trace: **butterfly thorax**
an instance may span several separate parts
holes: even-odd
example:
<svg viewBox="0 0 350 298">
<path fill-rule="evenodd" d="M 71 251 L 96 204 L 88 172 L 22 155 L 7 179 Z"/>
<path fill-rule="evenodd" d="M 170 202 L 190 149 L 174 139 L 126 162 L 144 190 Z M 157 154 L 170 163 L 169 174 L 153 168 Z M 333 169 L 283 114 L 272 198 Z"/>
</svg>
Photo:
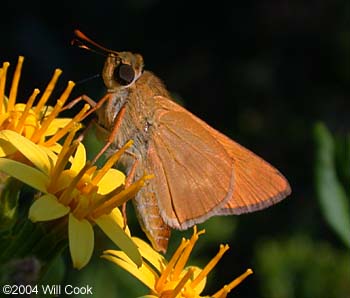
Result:
<svg viewBox="0 0 350 298">
<path fill-rule="evenodd" d="M 169 97 L 168 93 L 160 79 L 152 73 L 148 71 L 144 71 L 135 83 L 125 88 L 121 88 L 109 92 L 109 98 L 104 105 L 98 112 L 98 124 L 108 131 L 112 131 L 117 120 L 120 110 L 125 106 L 125 112 L 120 127 L 113 144 L 114 150 L 122 147 L 127 141 L 132 140 L 134 141 L 133 151 L 148 144 L 149 136 L 155 128 L 153 119 L 155 111 L 158 109 L 154 96 L 165 96 Z M 137 155 L 142 154 L 142 152 L 135 152 Z"/>
</svg>

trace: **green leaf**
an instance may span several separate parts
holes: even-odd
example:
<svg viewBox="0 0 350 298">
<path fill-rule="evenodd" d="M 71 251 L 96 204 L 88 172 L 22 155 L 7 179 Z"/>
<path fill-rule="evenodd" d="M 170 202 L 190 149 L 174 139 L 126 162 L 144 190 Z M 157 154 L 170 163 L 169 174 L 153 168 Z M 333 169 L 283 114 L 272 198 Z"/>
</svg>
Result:
<svg viewBox="0 0 350 298">
<path fill-rule="evenodd" d="M 342 185 L 337 174 L 335 163 L 335 144 L 332 136 L 326 127 L 321 123 L 317 123 L 314 128 L 314 136 L 316 144 L 316 153 L 315 176 L 316 189 L 320 205 L 324 216 L 328 223 L 348 247 L 350 247 L 350 214 L 349 199 L 346 194 L 345 190 L 345 186 Z"/>
<path fill-rule="evenodd" d="M 47 264 L 47 270 L 43 275 L 40 280 L 40 284 L 45 285 L 53 285 L 62 284 L 65 276 L 65 273 L 66 265 L 62 256 L 58 255 Z"/>
<path fill-rule="evenodd" d="M 340 136 L 336 137 L 335 141 L 336 163 L 336 167 L 339 177 L 342 182 L 343 185 L 348 185 L 350 186 L 350 134 L 348 134 L 344 136 Z M 345 186 L 345 190 L 347 193 L 348 198 L 350 195 L 350 187 L 346 187 Z"/>
<path fill-rule="evenodd" d="M 0 192 L 0 233 L 5 232 L 10 230 L 16 222 L 18 218 L 18 201 L 20 194 L 21 188 L 23 184 L 19 181 L 8 176 L 7 179 L 3 179 L 6 181 L 1 181 L 2 185 L 2 188 Z"/>
</svg>

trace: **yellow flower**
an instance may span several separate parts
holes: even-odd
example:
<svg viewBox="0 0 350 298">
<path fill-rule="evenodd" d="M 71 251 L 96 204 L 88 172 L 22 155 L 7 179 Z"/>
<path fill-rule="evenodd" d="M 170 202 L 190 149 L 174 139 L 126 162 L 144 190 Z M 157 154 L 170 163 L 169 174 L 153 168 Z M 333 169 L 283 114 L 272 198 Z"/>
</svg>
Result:
<svg viewBox="0 0 350 298">
<path fill-rule="evenodd" d="M 2 130 L 0 134 L 0 141 L 9 143 L 25 156 L 36 167 L 32 167 L 14 160 L 0 157 L 0 171 L 19 180 L 40 191 L 41 196 L 35 200 L 29 211 L 29 217 L 33 222 L 54 220 L 68 215 L 68 234 L 70 251 L 74 267 L 79 269 L 85 266 L 89 261 L 93 252 L 94 240 L 93 225 L 97 224 L 110 239 L 124 251 L 137 265 L 141 265 L 141 256 L 136 246 L 129 236 L 129 230 L 123 230 L 123 217 L 117 207 L 133 197 L 149 177 L 145 176 L 138 181 L 126 188 L 124 187 L 125 177 L 123 173 L 111 167 L 132 143 L 130 142 L 120 150 L 110 157 L 101 169 L 86 162 L 85 147 L 78 141 L 73 141 L 74 131 L 68 135 L 58 155 L 41 147 L 15 132 L 10 130 Z"/>
<path fill-rule="evenodd" d="M 164 298 L 195 298 L 206 297 L 200 295 L 204 289 L 207 277 L 210 272 L 229 248 L 228 245 L 221 245 L 218 253 L 203 269 L 193 266 L 189 266 L 185 267 L 195 244 L 201 234 L 205 232 L 204 230 L 197 232 L 197 228 L 194 226 L 194 232 L 191 239 L 183 239 L 180 245 L 175 252 L 169 262 L 161 255 L 152 249 L 150 245 L 135 237 L 133 239 L 139 248 L 143 259 L 142 264 L 139 268 L 130 260 L 126 254 L 121 251 L 109 250 L 105 251 L 102 257 L 118 265 L 136 277 L 151 290 L 151 294 L 142 297 L 155 298 L 159 297 Z M 225 298 L 230 291 L 240 283 L 249 275 L 254 272 L 249 268 L 247 271 L 217 292 L 209 297 L 218 298 Z"/>
<path fill-rule="evenodd" d="M 53 107 L 46 105 L 49 98 L 62 71 L 60 69 L 56 69 L 52 78 L 41 97 L 35 106 L 33 106 L 37 96 L 41 92 L 36 88 L 25 104 L 23 103 L 16 103 L 18 87 L 21 75 L 21 71 L 24 58 L 20 55 L 18 62 L 13 78 L 8 99 L 5 95 L 5 91 L 7 75 L 7 71 L 10 64 L 8 62 L 4 62 L 0 71 L 0 130 L 11 130 L 16 132 L 29 139 L 33 142 L 48 147 L 54 146 L 58 140 L 65 136 L 80 120 L 90 107 L 89 105 L 85 105 L 83 109 L 73 119 L 67 118 L 57 118 L 70 94 L 75 84 L 70 80 L 65 90 L 57 101 L 56 105 Z M 14 148 L 7 144 L 0 144 L 0 157 L 7 156 L 14 153 Z"/>
</svg>

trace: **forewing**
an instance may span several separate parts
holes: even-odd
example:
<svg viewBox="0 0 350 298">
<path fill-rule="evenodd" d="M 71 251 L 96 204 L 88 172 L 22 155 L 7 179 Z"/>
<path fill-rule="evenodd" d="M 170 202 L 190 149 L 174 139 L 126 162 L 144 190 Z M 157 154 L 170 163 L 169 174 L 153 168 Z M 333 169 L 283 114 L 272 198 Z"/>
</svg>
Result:
<svg viewBox="0 0 350 298">
<path fill-rule="evenodd" d="M 210 135 L 211 139 L 211 144 L 218 143 L 224 148 L 226 155 L 221 153 L 221 156 L 225 156 L 225 170 L 218 178 L 233 181 L 228 190 L 225 198 L 226 202 L 222 208 L 214 210 L 208 217 L 215 215 L 238 214 L 250 212 L 266 208 L 282 200 L 292 192 L 289 184 L 285 177 L 274 167 L 264 160 L 249 150 L 240 145 L 223 134 L 211 127 L 203 121 L 181 107 L 173 103 L 172 109 L 176 109 L 180 112 L 185 111 L 184 115 L 190 115 L 191 120 L 187 121 L 196 127 L 200 127 L 205 131 L 205 135 Z M 175 131 L 179 130 L 180 124 L 187 128 L 186 122 L 179 122 L 179 126 L 175 124 L 176 120 L 171 113 L 173 124 L 169 125 L 170 121 L 167 119 L 165 127 L 175 127 Z M 206 154 L 207 159 L 216 162 L 220 157 L 212 152 Z M 160 140 L 168 132 L 163 130 L 163 132 L 160 136 Z M 197 164 L 198 160 L 189 161 L 190 164 Z M 165 102 L 164 97 L 157 97 L 161 102 Z M 183 137 L 180 139 L 188 139 L 188 137 Z M 214 191 L 216 185 L 212 184 Z M 197 148 L 203 148 L 203 146 L 197 146 Z M 199 175 L 198 180 L 203 179 Z M 194 130 L 189 130 L 188 133 L 192 132 Z M 197 135 L 198 139 L 202 136 Z M 228 160 L 226 154 L 230 157 Z M 203 159 L 203 163 L 207 162 Z"/>
<path fill-rule="evenodd" d="M 233 167 L 232 160 L 224 148 L 208 130 L 209 125 L 203 125 L 197 121 L 194 115 L 182 108 L 172 103 L 165 102 L 167 109 L 160 109 L 156 114 L 156 125 L 149 146 L 146 162 L 148 171 L 155 174 L 155 178 L 149 183 L 149 187 L 155 192 L 162 217 L 169 226 L 179 229 L 185 229 L 195 224 L 199 223 L 216 214 L 232 194 L 233 188 Z"/>
</svg>

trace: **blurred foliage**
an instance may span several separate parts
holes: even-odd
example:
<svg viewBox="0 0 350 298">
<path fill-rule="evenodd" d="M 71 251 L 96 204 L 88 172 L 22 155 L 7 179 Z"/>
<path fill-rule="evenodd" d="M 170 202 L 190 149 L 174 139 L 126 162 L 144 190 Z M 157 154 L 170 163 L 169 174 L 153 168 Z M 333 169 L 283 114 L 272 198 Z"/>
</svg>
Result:
<svg viewBox="0 0 350 298">
<path fill-rule="evenodd" d="M 256 251 L 257 265 L 255 272 L 263 277 L 260 282 L 261 292 L 261 297 L 272 298 L 346 298 L 350 298 L 350 254 L 333 248 L 329 243 L 323 242 L 316 242 L 306 235 L 296 235 L 281 241 L 269 239 L 258 243 Z"/>
<path fill-rule="evenodd" d="M 260 239 L 256 246 L 256 264 L 255 273 L 261 277 L 259 281 L 262 297 L 275 298 L 309 298 L 314 297 L 323 298 L 350 298 L 350 254 L 348 249 L 342 250 L 328 242 L 311 238 L 312 233 L 305 234 L 309 227 L 289 237 L 284 236 L 283 240 L 268 238 Z M 323 123 L 316 123 L 313 132 L 315 144 L 315 163 L 314 167 L 315 183 L 315 188 L 321 212 L 325 220 L 331 229 L 347 247 L 350 247 L 350 210 L 349 206 L 350 176 L 350 135 L 334 137 Z M 322 227 L 313 228 L 314 232 Z M 322 231 L 325 236 L 326 232 Z"/>
<path fill-rule="evenodd" d="M 18 202 L 20 194 L 19 188 L 23 185 L 19 181 L 9 178 L 2 178 L 3 174 L 0 173 L 1 184 L 0 197 L 0 237 L 7 233 L 9 233 L 13 226 L 16 222 L 18 214 Z"/>
<path fill-rule="evenodd" d="M 314 134 L 316 145 L 315 183 L 317 194 L 324 218 L 346 245 L 350 248 L 350 134 L 337 138 L 333 137 L 325 125 L 318 123 L 314 129 Z"/>
<path fill-rule="evenodd" d="M 62 255 L 59 255 L 51 261 L 48 265 L 40 280 L 39 279 L 40 284 L 47 285 L 53 285 L 62 284 L 63 281 L 65 277 L 66 271 L 66 266 L 65 261 Z"/>
</svg>

